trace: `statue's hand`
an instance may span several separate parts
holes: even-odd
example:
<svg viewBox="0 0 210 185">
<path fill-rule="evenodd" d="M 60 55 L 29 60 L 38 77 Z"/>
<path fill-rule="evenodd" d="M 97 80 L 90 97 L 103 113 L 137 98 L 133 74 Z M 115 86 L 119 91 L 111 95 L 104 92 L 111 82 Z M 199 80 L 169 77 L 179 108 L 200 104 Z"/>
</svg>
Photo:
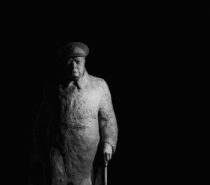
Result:
<svg viewBox="0 0 210 185">
<path fill-rule="evenodd" d="M 112 155 L 112 147 L 109 143 L 105 143 L 104 147 L 104 151 L 103 152 L 105 161 L 107 162 L 111 159 Z"/>
</svg>

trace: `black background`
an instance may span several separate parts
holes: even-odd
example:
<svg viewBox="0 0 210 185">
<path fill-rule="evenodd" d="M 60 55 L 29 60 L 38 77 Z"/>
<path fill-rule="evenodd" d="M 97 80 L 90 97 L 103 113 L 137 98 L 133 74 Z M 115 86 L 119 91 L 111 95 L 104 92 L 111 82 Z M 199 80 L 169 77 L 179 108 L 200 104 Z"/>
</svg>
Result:
<svg viewBox="0 0 210 185">
<path fill-rule="evenodd" d="M 153 183 L 172 184 L 176 182 L 180 182 L 182 177 L 186 177 L 186 182 L 190 179 L 198 178 L 188 171 L 194 169 L 195 162 L 191 163 L 193 156 L 187 150 L 196 143 L 198 132 L 190 133 L 196 127 L 188 118 L 196 120 L 196 116 L 190 111 L 194 104 L 191 85 L 195 83 L 200 72 L 197 60 L 207 61 L 202 53 L 208 50 L 206 46 L 209 20 L 209 11 L 205 9 L 193 8 L 189 6 L 176 8 L 170 5 L 166 8 L 161 5 L 142 5 L 121 3 L 116 5 L 103 3 L 83 5 L 75 5 L 70 3 L 63 6 L 50 4 L 46 5 L 30 4 L 7 6 L 7 11 L 3 13 L 2 38 L 3 53 L 2 58 L 2 104 L 2 108 L 7 111 L 2 116 L 2 134 L 3 138 L 2 153 L 6 156 L 2 158 L 2 167 L 6 173 L 5 180 L 14 183 L 27 184 L 30 171 L 28 160 L 32 146 L 32 126 L 42 99 L 42 89 L 45 83 L 56 79 L 59 66 L 56 54 L 57 48 L 70 41 L 80 41 L 86 43 L 90 49 L 90 54 L 87 58 L 87 69 L 90 74 L 104 78 L 109 85 L 111 91 L 119 128 L 119 140 L 118 147 L 109 168 L 109 184 L 148 184 Z"/>
</svg>

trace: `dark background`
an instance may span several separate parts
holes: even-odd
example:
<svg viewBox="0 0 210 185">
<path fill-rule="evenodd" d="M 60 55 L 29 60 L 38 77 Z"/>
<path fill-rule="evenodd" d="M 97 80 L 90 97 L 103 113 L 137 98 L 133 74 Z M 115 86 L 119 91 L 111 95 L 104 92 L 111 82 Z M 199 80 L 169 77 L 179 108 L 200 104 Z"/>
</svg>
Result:
<svg viewBox="0 0 210 185">
<path fill-rule="evenodd" d="M 154 183 L 171 184 L 179 182 L 184 176 L 187 183 L 189 179 L 197 180 L 198 176 L 194 175 L 195 162 L 192 163 L 194 151 L 189 152 L 190 148 L 196 144 L 199 132 L 193 132 L 196 126 L 191 120 L 195 121 L 198 117 L 191 112 L 196 102 L 193 97 L 195 90 L 194 84 L 200 85 L 197 77 L 201 74 L 199 63 L 209 61 L 203 55 L 209 49 L 204 45 L 208 44 L 209 20 L 209 10 L 196 7 L 184 6 L 175 7 L 170 5 L 166 8 L 161 5 L 132 5 L 124 3 L 113 5 L 102 3 L 97 4 L 79 5 L 69 4 L 65 6 L 55 5 L 46 5 L 30 4 L 7 6 L 7 11 L 3 13 L 2 32 L 2 45 L 4 49 L 2 53 L 2 68 L 2 107 L 7 113 L 3 113 L 2 130 L 3 141 L 2 150 L 4 157 L 2 157 L 2 167 L 7 174 L 2 176 L 7 182 L 27 184 L 30 169 L 28 161 L 32 148 L 32 127 L 42 99 L 42 88 L 48 82 L 53 82 L 57 77 L 57 72 L 59 68 L 59 62 L 56 55 L 57 48 L 70 41 L 80 41 L 86 43 L 90 49 L 90 54 L 87 58 L 87 69 L 90 74 L 104 78 L 109 85 L 111 91 L 119 128 L 119 140 L 118 147 L 109 168 L 109 184 L 149 184 Z M 201 65 L 205 69 L 205 63 Z M 205 78 L 204 72 L 201 78 Z"/>
</svg>

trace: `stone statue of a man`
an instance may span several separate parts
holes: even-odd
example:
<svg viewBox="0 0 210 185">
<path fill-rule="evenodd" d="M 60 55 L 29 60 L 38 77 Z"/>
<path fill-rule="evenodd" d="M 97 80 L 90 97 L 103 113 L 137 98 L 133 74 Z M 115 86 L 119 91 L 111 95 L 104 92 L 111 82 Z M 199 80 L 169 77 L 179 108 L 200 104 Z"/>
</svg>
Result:
<svg viewBox="0 0 210 185">
<path fill-rule="evenodd" d="M 39 115 L 37 119 L 37 125 L 34 133 L 40 146 L 41 155 L 44 168 L 44 175 L 45 179 L 43 184 L 50 185 L 97 185 L 101 184 L 100 178 L 102 174 L 100 174 L 101 161 L 106 160 L 106 161 L 110 160 L 116 148 L 118 131 L 115 114 L 113 108 L 110 91 L 106 82 L 102 79 L 88 74 L 85 67 L 86 57 L 89 52 L 88 46 L 80 42 L 71 42 L 62 49 L 62 53 L 64 62 L 64 69 L 63 73 L 65 78 L 57 84 L 55 88 L 46 90 Z"/>
</svg>

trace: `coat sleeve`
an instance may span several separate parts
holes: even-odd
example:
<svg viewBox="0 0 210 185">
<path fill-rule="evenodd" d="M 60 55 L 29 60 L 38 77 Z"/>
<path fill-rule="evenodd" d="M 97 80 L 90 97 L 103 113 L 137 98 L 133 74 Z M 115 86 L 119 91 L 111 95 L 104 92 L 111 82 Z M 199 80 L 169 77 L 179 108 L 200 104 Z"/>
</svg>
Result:
<svg viewBox="0 0 210 185">
<path fill-rule="evenodd" d="M 115 151 L 117 143 L 118 135 L 118 130 L 116 118 L 113 107 L 112 100 L 109 88 L 106 82 L 103 80 L 101 85 L 102 89 L 102 94 L 100 103 L 99 114 L 99 122 L 101 135 L 102 143 L 108 143 L 112 146 L 113 150 L 114 151 Z"/>
</svg>

